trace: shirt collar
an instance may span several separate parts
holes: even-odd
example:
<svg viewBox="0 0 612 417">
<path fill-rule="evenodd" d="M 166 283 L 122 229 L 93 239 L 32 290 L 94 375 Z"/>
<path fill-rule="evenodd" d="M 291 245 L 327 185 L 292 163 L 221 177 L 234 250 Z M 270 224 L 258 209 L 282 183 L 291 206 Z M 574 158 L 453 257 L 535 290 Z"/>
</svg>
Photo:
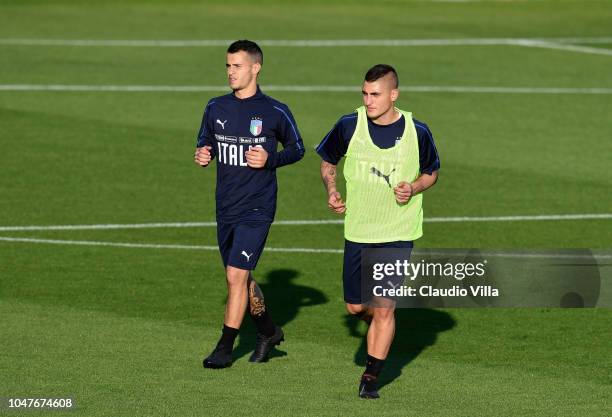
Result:
<svg viewBox="0 0 612 417">
<path fill-rule="evenodd" d="M 263 97 L 264 97 L 264 95 L 261 90 L 259 85 L 258 83 L 256 92 L 254 95 L 244 99 L 239 99 L 241 98 L 236 97 L 235 92 L 232 92 L 231 94 L 234 99 L 240 101 L 244 102 L 245 101 L 250 101 L 259 99 Z"/>
</svg>

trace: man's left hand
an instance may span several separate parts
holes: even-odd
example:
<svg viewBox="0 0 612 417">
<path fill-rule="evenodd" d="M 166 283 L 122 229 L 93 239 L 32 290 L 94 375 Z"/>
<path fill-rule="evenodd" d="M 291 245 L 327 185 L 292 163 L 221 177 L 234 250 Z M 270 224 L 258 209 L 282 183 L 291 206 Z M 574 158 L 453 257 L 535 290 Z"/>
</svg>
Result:
<svg viewBox="0 0 612 417">
<path fill-rule="evenodd" d="M 393 189 L 394 191 L 397 202 L 401 204 L 407 203 L 414 194 L 413 186 L 409 182 L 402 181 Z"/>
<path fill-rule="evenodd" d="M 264 148 L 258 145 L 249 149 L 245 154 L 248 166 L 252 168 L 262 168 L 264 167 L 268 157 L 268 152 Z"/>
</svg>

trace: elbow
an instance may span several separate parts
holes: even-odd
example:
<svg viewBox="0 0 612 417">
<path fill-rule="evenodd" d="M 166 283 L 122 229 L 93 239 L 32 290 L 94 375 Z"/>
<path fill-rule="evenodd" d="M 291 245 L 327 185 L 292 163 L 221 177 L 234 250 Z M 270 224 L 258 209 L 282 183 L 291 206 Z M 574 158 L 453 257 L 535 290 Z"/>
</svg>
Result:
<svg viewBox="0 0 612 417">
<path fill-rule="evenodd" d="M 296 153 L 297 159 L 296 161 L 302 160 L 305 154 L 305 148 L 302 146 L 297 149 L 297 155 Z"/>
<path fill-rule="evenodd" d="M 433 171 L 431 175 L 432 179 L 431 180 L 431 186 L 435 185 L 437 183 L 438 179 L 438 170 L 434 171 Z"/>
</svg>

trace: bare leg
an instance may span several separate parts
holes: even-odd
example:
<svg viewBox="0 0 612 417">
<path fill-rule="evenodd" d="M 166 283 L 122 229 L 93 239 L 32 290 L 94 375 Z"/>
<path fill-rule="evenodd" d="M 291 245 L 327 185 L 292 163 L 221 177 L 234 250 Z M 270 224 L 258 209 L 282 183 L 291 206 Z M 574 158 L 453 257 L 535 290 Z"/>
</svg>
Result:
<svg viewBox="0 0 612 417">
<path fill-rule="evenodd" d="M 378 359 L 386 359 L 392 342 L 394 337 L 395 327 L 394 307 L 373 307 L 373 318 L 367 336 L 368 354 Z"/>
<path fill-rule="evenodd" d="M 367 356 L 365 371 L 362 376 L 359 388 L 359 396 L 362 398 L 379 398 L 377 387 L 377 379 L 387 357 L 395 332 L 395 324 L 394 313 L 395 305 L 393 301 L 384 299 L 382 300 L 375 300 L 376 307 L 369 305 L 357 305 L 347 304 L 347 311 L 360 317 L 365 321 L 370 323 L 367 335 Z"/>
<path fill-rule="evenodd" d="M 246 310 L 248 298 L 247 293 L 247 280 L 249 275 L 249 271 L 229 266 L 226 269 L 226 279 L 228 290 L 228 296 L 225 311 L 224 325 L 221 337 L 214 350 L 209 356 L 204 359 L 203 364 L 204 368 L 225 368 L 232 365 L 232 351 L 234 342 L 237 336 Z"/>
<path fill-rule="evenodd" d="M 356 316 L 367 323 L 370 324 L 372 317 L 373 312 L 371 308 L 364 304 L 352 304 L 346 303 L 345 306 L 349 314 Z"/>
<path fill-rule="evenodd" d="M 249 276 L 250 271 L 228 266 L 226 270 L 226 277 L 228 289 L 228 297 L 226 305 L 224 324 L 229 327 L 239 329 L 243 320 L 248 301 L 247 281 Z"/>
</svg>

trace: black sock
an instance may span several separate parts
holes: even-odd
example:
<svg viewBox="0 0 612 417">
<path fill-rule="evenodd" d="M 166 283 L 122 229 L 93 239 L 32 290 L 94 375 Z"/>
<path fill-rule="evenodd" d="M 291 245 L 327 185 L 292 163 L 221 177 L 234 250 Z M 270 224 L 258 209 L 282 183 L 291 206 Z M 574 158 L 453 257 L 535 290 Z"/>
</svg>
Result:
<svg viewBox="0 0 612 417">
<path fill-rule="evenodd" d="M 368 375 L 372 377 L 377 378 L 383 367 L 386 360 L 376 358 L 370 355 L 367 355 L 366 366 L 365 373 L 364 371 L 364 376 Z"/>
<path fill-rule="evenodd" d="M 229 327 L 224 324 L 222 331 L 222 335 L 217 345 L 217 347 L 221 348 L 228 353 L 232 352 L 234 342 L 239 332 L 239 329 Z"/>
<path fill-rule="evenodd" d="M 270 316 L 266 310 L 257 315 L 251 314 L 250 315 L 256 327 L 258 332 L 268 337 L 272 336 L 275 332 L 275 326 Z"/>
</svg>

